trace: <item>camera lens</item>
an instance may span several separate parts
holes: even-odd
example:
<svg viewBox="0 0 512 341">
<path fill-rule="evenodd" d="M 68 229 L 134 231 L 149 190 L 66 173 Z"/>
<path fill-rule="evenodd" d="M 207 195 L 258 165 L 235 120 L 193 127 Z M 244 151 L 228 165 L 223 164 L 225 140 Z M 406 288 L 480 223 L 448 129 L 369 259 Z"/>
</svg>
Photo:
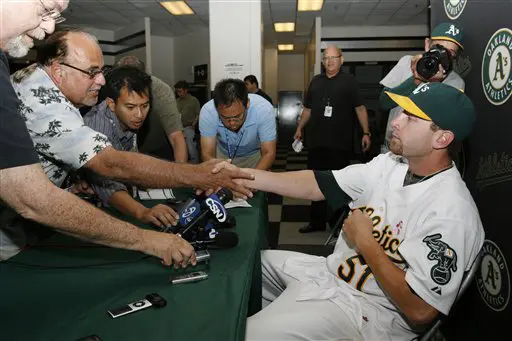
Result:
<svg viewBox="0 0 512 341">
<path fill-rule="evenodd" d="M 417 62 L 416 69 L 419 75 L 425 79 L 429 79 L 436 74 L 439 69 L 438 64 L 439 66 L 439 60 L 436 58 L 432 56 L 425 56 L 425 55 Z"/>
<path fill-rule="evenodd" d="M 417 63 L 416 70 L 421 77 L 428 80 L 436 74 L 439 70 L 439 65 L 442 65 L 446 73 L 450 72 L 452 68 L 452 62 L 451 57 L 449 53 L 444 46 L 436 44 L 437 45 L 432 46 L 429 51 L 424 53 L 422 57 Z"/>
</svg>

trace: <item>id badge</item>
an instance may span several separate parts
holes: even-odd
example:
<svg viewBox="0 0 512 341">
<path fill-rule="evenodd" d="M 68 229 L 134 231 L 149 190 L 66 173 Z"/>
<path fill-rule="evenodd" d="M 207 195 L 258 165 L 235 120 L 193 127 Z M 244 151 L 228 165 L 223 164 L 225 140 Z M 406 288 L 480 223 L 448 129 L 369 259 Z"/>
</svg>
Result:
<svg viewBox="0 0 512 341">
<path fill-rule="evenodd" d="M 329 106 L 329 105 L 325 107 L 324 114 L 325 117 L 332 117 L 332 106 Z"/>
</svg>

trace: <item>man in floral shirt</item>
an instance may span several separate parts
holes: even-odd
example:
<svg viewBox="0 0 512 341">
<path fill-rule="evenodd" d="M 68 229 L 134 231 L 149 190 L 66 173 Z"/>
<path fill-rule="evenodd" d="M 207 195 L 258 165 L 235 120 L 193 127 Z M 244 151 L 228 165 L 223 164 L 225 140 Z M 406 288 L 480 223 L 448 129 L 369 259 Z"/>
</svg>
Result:
<svg viewBox="0 0 512 341">
<path fill-rule="evenodd" d="M 96 105 L 99 90 L 106 83 L 102 70 L 104 64 L 101 50 L 94 36 L 77 29 L 68 29 L 57 32 L 48 38 L 40 48 L 38 56 L 38 63 L 15 73 L 12 78 L 13 86 L 21 103 L 19 110 L 24 119 L 45 172 L 54 185 L 61 186 L 69 171 L 84 167 L 104 176 L 151 188 L 196 187 L 205 190 L 213 188 L 226 187 L 244 196 L 252 196 L 251 192 L 233 181 L 233 177 L 248 177 L 248 174 L 226 169 L 216 174 L 212 174 L 213 167 L 218 161 L 196 165 L 170 163 L 136 153 L 119 151 L 112 147 L 106 136 L 86 126 L 79 112 L 79 107 Z"/>
<path fill-rule="evenodd" d="M 107 246 L 139 251 L 162 259 L 165 265 L 178 264 L 185 266 L 189 263 L 195 264 L 193 248 L 179 236 L 143 229 L 115 218 L 85 203 L 75 196 L 58 188 L 50 182 L 41 167 L 24 120 L 18 113 L 19 101 L 9 80 L 8 62 L 4 51 L 17 58 L 24 56 L 33 45 L 33 41 L 53 32 L 56 24 L 65 20 L 60 13 L 68 6 L 68 0 L 48 0 L 34 1 L 0 0 L 0 110 L 0 260 L 11 257 L 22 249 L 27 241 L 24 231 L 25 224 L 19 225 L 20 221 L 32 220 L 81 239 Z"/>
</svg>

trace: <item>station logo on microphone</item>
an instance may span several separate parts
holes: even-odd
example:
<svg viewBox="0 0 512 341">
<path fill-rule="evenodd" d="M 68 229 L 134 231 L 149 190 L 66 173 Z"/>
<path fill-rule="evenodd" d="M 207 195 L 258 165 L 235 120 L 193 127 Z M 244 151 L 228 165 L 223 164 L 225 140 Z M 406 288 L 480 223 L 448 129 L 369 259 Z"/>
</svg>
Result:
<svg viewBox="0 0 512 341">
<path fill-rule="evenodd" d="M 482 62 L 482 87 L 486 97 L 491 104 L 496 105 L 502 105 L 508 101 L 512 93 L 512 74 L 511 70 L 512 42 L 512 31 L 507 28 L 501 28 L 494 33 L 490 38 L 484 51 Z"/>
<path fill-rule="evenodd" d="M 462 13 L 465 7 L 468 0 L 444 0 L 444 7 L 446 14 L 450 19 L 454 20 L 458 18 Z"/>
</svg>

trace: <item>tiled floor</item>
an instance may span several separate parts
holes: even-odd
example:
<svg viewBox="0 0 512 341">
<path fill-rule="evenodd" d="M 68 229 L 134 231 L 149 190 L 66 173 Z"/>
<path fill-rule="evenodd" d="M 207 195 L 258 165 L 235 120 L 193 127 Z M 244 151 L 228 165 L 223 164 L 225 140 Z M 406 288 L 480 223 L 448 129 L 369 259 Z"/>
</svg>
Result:
<svg viewBox="0 0 512 341">
<path fill-rule="evenodd" d="M 269 220 L 271 229 L 279 229 L 279 248 L 301 251 L 312 249 L 318 249 L 319 253 L 323 253 L 323 245 L 329 235 L 329 231 L 317 232 L 302 234 L 298 232 L 298 229 L 308 224 L 310 211 L 310 201 L 284 197 L 270 193 L 268 194 L 269 208 Z M 307 169 L 307 151 L 304 150 L 300 153 L 296 153 L 291 147 L 291 143 L 287 144 L 280 143 L 277 148 L 276 159 L 271 170 L 276 172 L 291 171 Z M 314 245 L 322 247 L 311 247 Z M 329 250 L 326 246 L 324 250 Z"/>
</svg>

